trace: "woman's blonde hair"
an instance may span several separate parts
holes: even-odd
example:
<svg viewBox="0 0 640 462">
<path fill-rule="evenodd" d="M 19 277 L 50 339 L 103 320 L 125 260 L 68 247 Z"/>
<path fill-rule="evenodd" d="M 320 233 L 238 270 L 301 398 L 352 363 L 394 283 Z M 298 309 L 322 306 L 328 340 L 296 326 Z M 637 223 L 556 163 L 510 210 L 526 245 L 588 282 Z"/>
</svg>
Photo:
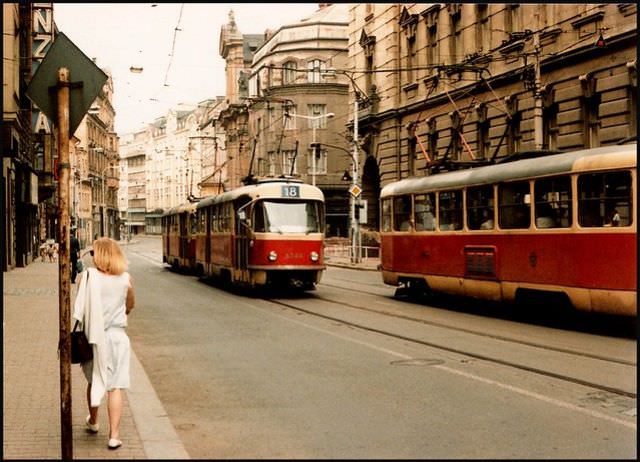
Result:
<svg viewBox="0 0 640 462">
<path fill-rule="evenodd" d="M 106 273 L 113 275 L 119 275 L 126 271 L 128 266 L 128 263 L 118 243 L 112 239 L 107 237 L 101 237 L 93 242 L 93 258 L 96 268 Z"/>
</svg>

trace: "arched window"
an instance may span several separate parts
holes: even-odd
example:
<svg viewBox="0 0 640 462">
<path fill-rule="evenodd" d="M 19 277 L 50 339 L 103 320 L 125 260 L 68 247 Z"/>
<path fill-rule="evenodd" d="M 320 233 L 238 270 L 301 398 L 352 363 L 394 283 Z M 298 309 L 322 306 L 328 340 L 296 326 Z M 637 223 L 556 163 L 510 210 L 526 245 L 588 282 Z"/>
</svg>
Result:
<svg viewBox="0 0 640 462">
<path fill-rule="evenodd" d="M 317 59 L 308 62 L 308 83 L 323 83 L 324 79 L 321 74 L 326 70 L 326 66 L 324 62 Z"/>
<path fill-rule="evenodd" d="M 297 71 L 296 73 L 297 63 L 293 61 L 289 61 L 284 63 L 283 68 L 283 84 L 290 84 L 295 83 Z"/>
</svg>

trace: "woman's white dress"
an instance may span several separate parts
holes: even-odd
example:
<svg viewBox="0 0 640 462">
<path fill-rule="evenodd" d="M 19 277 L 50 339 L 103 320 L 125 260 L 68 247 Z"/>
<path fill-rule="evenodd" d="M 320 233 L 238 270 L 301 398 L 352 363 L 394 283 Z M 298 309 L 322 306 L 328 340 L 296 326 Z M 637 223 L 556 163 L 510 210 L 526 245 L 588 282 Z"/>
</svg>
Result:
<svg viewBox="0 0 640 462">
<path fill-rule="evenodd" d="M 106 347 L 112 368 L 107 369 L 107 377 L 106 390 L 110 391 L 116 388 L 129 388 L 130 378 L 130 342 L 125 329 L 127 325 L 126 304 L 126 297 L 130 282 L 129 274 L 125 272 L 120 275 L 111 275 L 97 271 L 93 271 L 90 277 L 97 277 L 100 290 L 100 297 L 104 322 Z M 89 383 L 92 383 L 93 360 L 82 364 L 82 369 Z"/>
</svg>

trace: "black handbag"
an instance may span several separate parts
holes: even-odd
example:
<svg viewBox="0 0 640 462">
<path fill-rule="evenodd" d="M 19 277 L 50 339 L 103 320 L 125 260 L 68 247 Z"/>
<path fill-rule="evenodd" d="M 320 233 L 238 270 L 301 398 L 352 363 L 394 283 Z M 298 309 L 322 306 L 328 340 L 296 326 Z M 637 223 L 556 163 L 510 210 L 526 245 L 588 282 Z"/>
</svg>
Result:
<svg viewBox="0 0 640 462">
<path fill-rule="evenodd" d="M 71 363 L 74 364 L 83 363 L 93 359 L 93 350 L 83 330 L 75 331 L 80 321 L 76 320 L 73 331 L 71 333 Z"/>
</svg>

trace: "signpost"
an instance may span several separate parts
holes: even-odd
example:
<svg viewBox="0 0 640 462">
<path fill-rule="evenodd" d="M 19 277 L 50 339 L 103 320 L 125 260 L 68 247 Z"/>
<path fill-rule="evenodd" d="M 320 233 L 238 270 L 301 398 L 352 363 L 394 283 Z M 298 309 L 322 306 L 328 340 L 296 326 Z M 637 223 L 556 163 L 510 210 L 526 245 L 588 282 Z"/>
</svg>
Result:
<svg viewBox="0 0 640 462">
<path fill-rule="evenodd" d="M 70 303 L 70 262 L 69 249 L 70 245 L 69 190 L 70 165 L 69 160 L 69 140 L 78 126 L 107 79 L 107 75 L 101 70 L 68 39 L 63 33 L 59 33 L 33 77 L 26 91 L 27 96 L 52 120 L 56 122 L 58 142 L 58 190 L 59 290 L 59 342 L 60 364 L 61 416 L 61 437 L 62 459 L 73 459 L 71 400 Z M 71 82 L 71 75 L 77 81 Z"/>
</svg>

